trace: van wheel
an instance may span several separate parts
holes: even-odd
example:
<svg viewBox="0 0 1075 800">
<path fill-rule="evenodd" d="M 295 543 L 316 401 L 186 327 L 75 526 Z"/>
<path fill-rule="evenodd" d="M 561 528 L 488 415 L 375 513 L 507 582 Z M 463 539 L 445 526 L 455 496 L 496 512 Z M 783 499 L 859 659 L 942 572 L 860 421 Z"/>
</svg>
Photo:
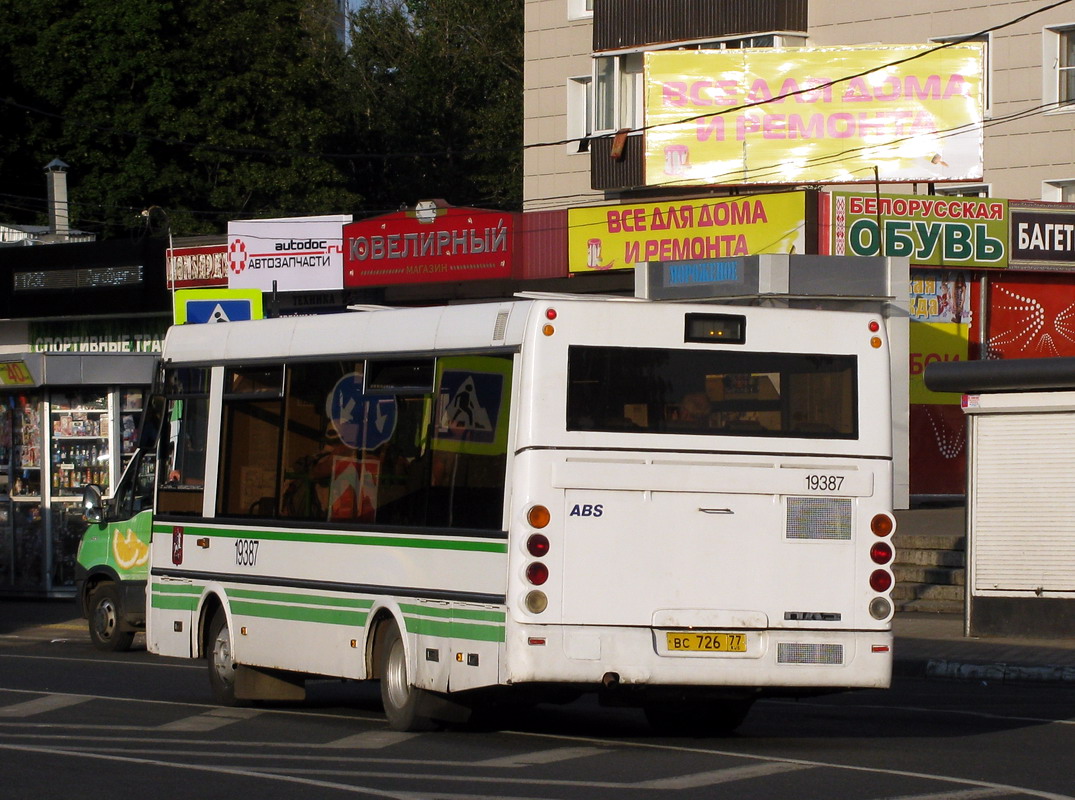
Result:
<svg viewBox="0 0 1075 800">
<path fill-rule="evenodd" d="M 380 646 L 378 672 L 380 679 L 380 690 L 383 706 L 390 728 L 397 731 L 429 731 L 437 727 L 432 719 L 418 710 L 426 692 L 413 686 L 408 673 L 404 641 L 395 623 L 388 623 L 388 627 Z"/>
<path fill-rule="evenodd" d="M 210 684 L 215 701 L 220 705 L 233 706 L 237 705 L 235 694 L 236 664 L 234 658 L 230 633 L 224 611 L 219 609 L 215 614 L 209 627 L 207 658 Z"/>
<path fill-rule="evenodd" d="M 99 584 L 91 591 L 88 602 L 89 614 L 88 627 L 91 640 L 94 646 L 99 650 L 116 652 L 130 650 L 136 632 L 122 629 L 123 610 L 118 587 L 112 582 L 104 582 Z"/>
</svg>

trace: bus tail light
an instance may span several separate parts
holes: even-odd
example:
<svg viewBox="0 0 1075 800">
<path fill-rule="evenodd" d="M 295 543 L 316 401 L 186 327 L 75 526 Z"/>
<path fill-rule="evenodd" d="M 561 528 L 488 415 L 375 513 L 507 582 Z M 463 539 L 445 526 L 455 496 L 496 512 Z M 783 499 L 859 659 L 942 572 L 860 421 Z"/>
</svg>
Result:
<svg viewBox="0 0 1075 800">
<path fill-rule="evenodd" d="M 539 614 L 546 610 L 548 603 L 548 599 L 544 592 L 535 590 L 528 593 L 525 598 L 525 605 L 528 611 L 534 614 Z"/>
<path fill-rule="evenodd" d="M 877 513 L 871 520 L 870 527 L 872 532 L 879 537 L 889 536 L 894 532 L 896 525 L 894 518 L 890 515 L 885 513 Z"/>
<path fill-rule="evenodd" d="M 542 534 L 532 534 L 527 541 L 527 550 L 529 554 L 535 557 L 543 557 L 549 552 L 550 546 L 548 538 Z"/>
<path fill-rule="evenodd" d="M 529 564 L 526 570 L 526 577 L 529 582 L 536 586 L 542 585 L 549 579 L 549 571 L 547 566 L 541 562 L 534 562 Z"/>
<path fill-rule="evenodd" d="M 886 619 L 892 612 L 892 604 L 886 597 L 875 597 L 870 603 L 869 608 L 869 612 L 874 619 L 881 620 Z"/>
<path fill-rule="evenodd" d="M 886 542 L 881 541 L 873 544 L 870 550 L 871 559 L 875 564 L 884 565 L 890 562 L 893 557 L 893 551 L 891 546 Z"/>
<path fill-rule="evenodd" d="M 545 506 L 539 505 L 533 505 L 527 512 L 527 521 L 530 526 L 539 529 L 545 528 L 551 522 L 551 515 L 549 511 Z"/>
<path fill-rule="evenodd" d="M 876 592 L 881 593 L 889 591 L 892 587 L 893 581 L 892 575 L 887 571 L 879 568 L 871 573 L 869 581 L 871 588 Z"/>
</svg>

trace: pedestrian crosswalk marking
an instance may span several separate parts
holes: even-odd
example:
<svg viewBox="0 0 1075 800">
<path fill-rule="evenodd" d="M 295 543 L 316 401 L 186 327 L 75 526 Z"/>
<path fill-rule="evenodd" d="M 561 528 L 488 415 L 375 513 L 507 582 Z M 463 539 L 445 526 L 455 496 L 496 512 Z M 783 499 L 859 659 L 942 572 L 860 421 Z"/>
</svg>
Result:
<svg viewBox="0 0 1075 800">
<path fill-rule="evenodd" d="M 359 749 L 381 749 L 398 744 L 415 737 L 418 734 L 390 731 L 372 731 L 364 733 L 356 734 L 326 743 L 324 747 L 344 749 L 348 748 Z"/>
<path fill-rule="evenodd" d="M 784 772 L 814 768 L 809 765 L 777 762 L 775 763 L 763 763 L 709 771 L 653 780 L 632 784 L 632 788 L 659 790 L 680 790 L 697 788 L 778 774 Z"/>
<path fill-rule="evenodd" d="M 515 755 L 475 762 L 471 765 L 478 767 L 521 767 L 550 764 L 568 760 L 587 757 L 607 752 L 606 748 L 586 747 L 563 747 Z"/>
<path fill-rule="evenodd" d="M 229 708 L 220 708 L 211 710 L 205 713 L 180 719 L 157 727 L 156 730 L 162 731 L 203 732 L 214 730 L 240 721 L 252 718 L 260 714 L 259 710 Z"/>
<path fill-rule="evenodd" d="M 39 698 L 0 707 L 0 717 L 9 718 L 23 718 L 87 702 L 92 698 L 87 696 L 69 695 L 48 695 Z"/>
</svg>

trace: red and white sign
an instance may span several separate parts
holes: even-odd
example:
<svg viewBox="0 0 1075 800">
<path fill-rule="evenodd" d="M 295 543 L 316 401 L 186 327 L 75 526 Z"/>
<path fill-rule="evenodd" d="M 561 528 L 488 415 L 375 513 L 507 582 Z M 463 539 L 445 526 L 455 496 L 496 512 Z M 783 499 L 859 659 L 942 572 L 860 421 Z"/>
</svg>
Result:
<svg viewBox="0 0 1075 800">
<path fill-rule="evenodd" d="M 228 246 L 223 244 L 189 247 L 169 248 L 167 252 L 167 285 L 169 289 L 176 289 L 210 287 L 222 287 L 228 285 Z"/>
<path fill-rule="evenodd" d="M 352 223 L 344 227 L 344 287 L 356 287 L 503 278 L 512 277 L 516 254 L 514 238 L 516 215 L 506 212 L 473 208 L 436 206 L 425 202 L 417 210 L 397 212 Z"/>
<path fill-rule="evenodd" d="M 342 289 L 343 254 L 342 249 L 343 226 L 352 220 L 351 215 L 327 215 L 314 217 L 233 221 L 229 222 L 227 255 L 229 288 L 252 288 L 270 292 L 274 289 L 281 292 Z"/>
</svg>

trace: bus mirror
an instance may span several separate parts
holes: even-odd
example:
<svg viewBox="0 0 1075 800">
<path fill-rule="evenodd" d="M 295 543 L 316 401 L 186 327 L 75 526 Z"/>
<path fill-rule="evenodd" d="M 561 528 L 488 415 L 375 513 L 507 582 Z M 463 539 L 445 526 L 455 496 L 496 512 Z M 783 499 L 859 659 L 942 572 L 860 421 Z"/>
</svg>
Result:
<svg viewBox="0 0 1075 800">
<path fill-rule="evenodd" d="M 84 487 L 82 506 L 84 518 L 91 523 L 101 523 L 103 520 L 103 501 L 101 489 L 97 484 L 89 484 Z"/>
</svg>

